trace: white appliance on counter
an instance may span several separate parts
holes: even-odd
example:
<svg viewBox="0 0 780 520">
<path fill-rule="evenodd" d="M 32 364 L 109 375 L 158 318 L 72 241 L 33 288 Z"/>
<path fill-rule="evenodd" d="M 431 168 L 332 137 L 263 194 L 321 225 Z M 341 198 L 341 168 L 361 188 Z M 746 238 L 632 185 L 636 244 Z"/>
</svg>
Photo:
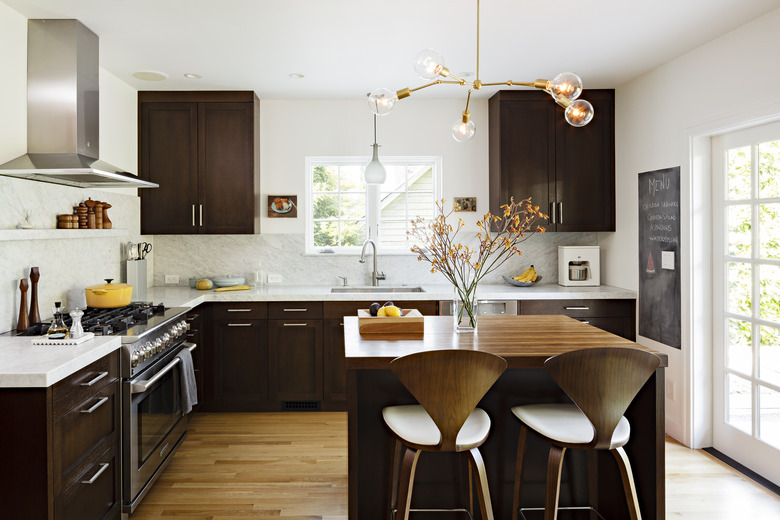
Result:
<svg viewBox="0 0 780 520">
<path fill-rule="evenodd" d="M 558 246 L 558 260 L 559 264 L 558 275 L 558 284 L 564 286 L 600 286 L 600 250 L 599 246 Z"/>
</svg>

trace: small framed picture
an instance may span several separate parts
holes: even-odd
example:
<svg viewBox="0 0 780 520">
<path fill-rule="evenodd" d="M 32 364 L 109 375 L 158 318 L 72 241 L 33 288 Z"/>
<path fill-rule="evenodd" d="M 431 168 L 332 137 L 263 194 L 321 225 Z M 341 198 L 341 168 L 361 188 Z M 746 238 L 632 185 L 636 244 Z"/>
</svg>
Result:
<svg viewBox="0 0 780 520">
<path fill-rule="evenodd" d="M 454 211 L 458 212 L 469 211 L 477 211 L 476 197 L 454 197 Z"/>
<path fill-rule="evenodd" d="M 268 218 L 297 218 L 297 195 L 268 195 Z"/>
</svg>

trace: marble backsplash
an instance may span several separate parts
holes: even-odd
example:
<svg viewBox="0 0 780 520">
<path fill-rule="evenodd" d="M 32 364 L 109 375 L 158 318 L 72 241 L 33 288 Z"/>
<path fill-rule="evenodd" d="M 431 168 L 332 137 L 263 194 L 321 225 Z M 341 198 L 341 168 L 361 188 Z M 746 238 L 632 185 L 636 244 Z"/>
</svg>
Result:
<svg viewBox="0 0 780 520">
<path fill-rule="evenodd" d="M 140 199 L 129 190 L 98 190 L 77 188 L 0 176 L 0 229 L 14 229 L 24 218 L 25 212 L 29 210 L 35 229 L 49 229 L 56 228 L 56 214 L 72 213 L 73 206 L 89 198 L 108 202 L 113 205 L 109 212 L 114 229 L 120 230 L 120 236 L 100 237 L 87 237 L 89 232 L 84 231 L 84 238 L 51 238 L 30 240 L 23 237 L 0 241 L 0 311 L 0 333 L 15 328 L 20 306 L 19 280 L 28 276 L 30 267 L 38 266 L 41 274 L 39 285 L 39 308 L 42 318 L 50 317 L 53 301 L 62 301 L 66 309 L 85 306 L 84 287 L 103 282 L 103 278 L 112 278 L 117 281 L 124 280 L 123 264 L 125 245 L 130 241 L 148 240 L 140 235 Z M 149 267 L 149 276 L 152 277 L 153 267 Z M 28 305 L 31 296 L 28 290 Z"/>
<path fill-rule="evenodd" d="M 185 235 L 157 235 L 154 241 L 154 270 L 153 285 L 164 285 L 165 274 L 180 276 L 180 285 L 187 285 L 189 278 L 207 278 L 232 274 L 246 277 L 251 283 L 256 272 L 280 274 L 284 284 L 295 285 L 313 284 L 342 285 L 339 276 L 347 277 L 349 285 L 371 285 L 372 258 L 361 264 L 357 255 L 304 255 L 304 234 L 262 234 L 256 235 L 205 236 Z M 597 233 L 548 233 L 533 236 L 521 245 L 522 256 L 514 257 L 484 279 L 484 283 L 503 283 L 501 275 L 515 275 L 533 264 L 546 283 L 557 283 L 557 246 L 562 245 L 597 245 Z M 379 283 L 386 285 L 433 283 L 445 283 L 445 279 L 440 273 L 430 274 L 430 264 L 418 261 L 416 255 L 383 255 L 378 254 L 378 270 L 385 272 L 386 280 Z"/>
</svg>

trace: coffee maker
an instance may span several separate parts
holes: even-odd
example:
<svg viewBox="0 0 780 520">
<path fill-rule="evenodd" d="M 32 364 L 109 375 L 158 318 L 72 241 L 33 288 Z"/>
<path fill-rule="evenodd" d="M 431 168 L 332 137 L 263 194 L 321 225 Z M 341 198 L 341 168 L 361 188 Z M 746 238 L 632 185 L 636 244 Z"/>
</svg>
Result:
<svg viewBox="0 0 780 520">
<path fill-rule="evenodd" d="M 558 284 L 564 286 L 600 286 L 600 248 L 597 246 L 558 246 L 558 259 L 559 263 L 558 276 Z"/>
</svg>

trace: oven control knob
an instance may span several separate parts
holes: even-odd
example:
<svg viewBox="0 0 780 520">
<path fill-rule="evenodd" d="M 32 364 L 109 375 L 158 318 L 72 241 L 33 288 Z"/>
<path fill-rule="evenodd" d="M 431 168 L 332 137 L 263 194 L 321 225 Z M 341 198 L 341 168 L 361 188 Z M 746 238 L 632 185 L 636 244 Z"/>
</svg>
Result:
<svg viewBox="0 0 780 520">
<path fill-rule="evenodd" d="M 155 347 L 155 352 L 159 352 L 163 350 L 163 340 L 159 338 L 157 338 L 154 343 Z"/>
<path fill-rule="evenodd" d="M 189 325 L 187 321 L 186 320 L 182 320 L 179 324 L 180 334 L 184 334 L 188 329 L 189 331 Z"/>
<path fill-rule="evenodd" d="M 163 349 L 171 344 L 172 338 L 171 334 L 165 333 L 162 337 Z"/>
<path fill-rule="evenodd" d="M 147 341 L 144 345 L 142 352 L 143 352 L 144 359 L 147 359 L 152 355 L 153 351 L 153 347 L 151 343 L 152 342 Z"/>
<path fill-rule="evenodd" d="M 133 367 L 137 366 L 140 362 L 141 361 L 141 357 L 140 352 L 136 350 L 132 352 L 131 359 L 131 366 Z"/>
</svg>

